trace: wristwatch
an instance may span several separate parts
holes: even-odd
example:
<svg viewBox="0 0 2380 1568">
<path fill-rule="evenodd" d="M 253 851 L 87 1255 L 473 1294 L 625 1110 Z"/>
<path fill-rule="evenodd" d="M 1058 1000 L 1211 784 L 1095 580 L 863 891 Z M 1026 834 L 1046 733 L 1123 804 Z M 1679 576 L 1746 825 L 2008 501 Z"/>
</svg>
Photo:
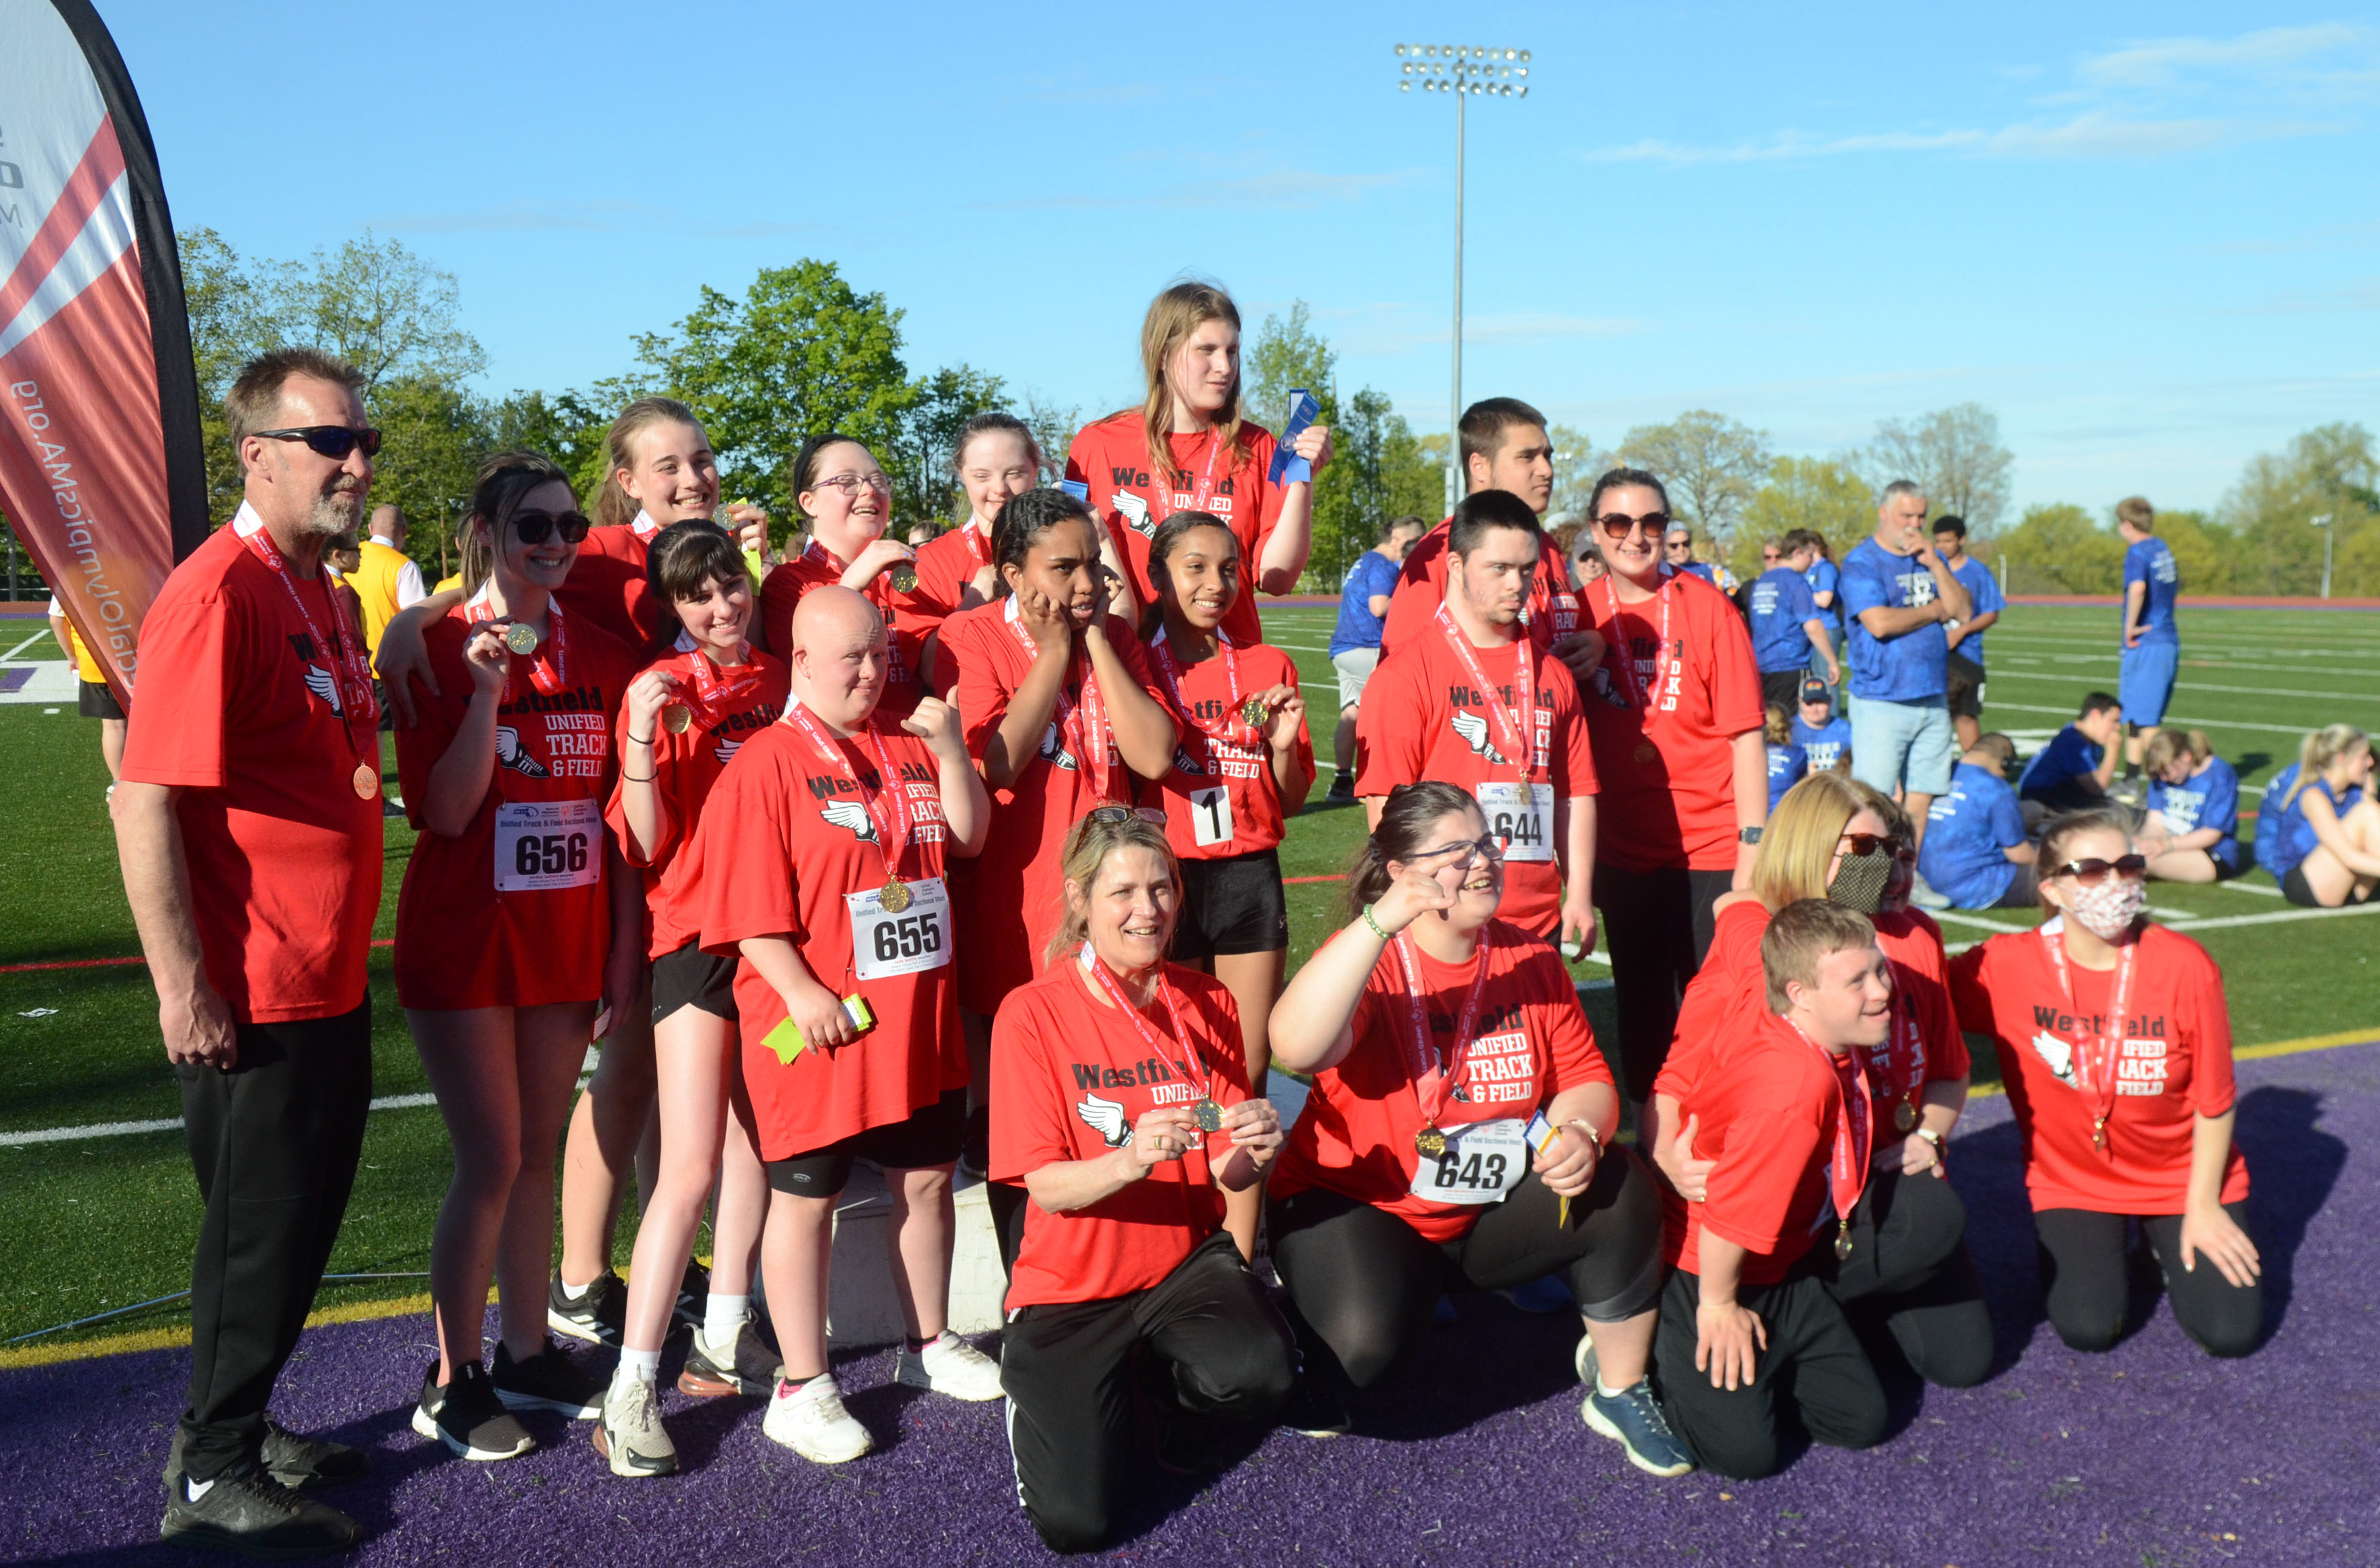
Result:
<svg viewBox="0 0 2380 1568">
<path fill-rule="evenodd" d="M 1748 845 L 1757 845 L 1763 838 L 1764 831 L 1763 826 L 1753 826 L 1740 829 L 1737 836 L 1740 843 Z"/>
</svg>

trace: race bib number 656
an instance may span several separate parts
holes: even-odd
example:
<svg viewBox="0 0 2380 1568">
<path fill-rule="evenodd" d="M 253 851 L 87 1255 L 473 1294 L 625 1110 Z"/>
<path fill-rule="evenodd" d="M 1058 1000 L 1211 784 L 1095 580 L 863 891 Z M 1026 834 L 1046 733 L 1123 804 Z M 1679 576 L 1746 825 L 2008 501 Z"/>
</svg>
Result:
<svg viewBox="0 0 2380 1568">
<path fill-rule="evenodd" d="M 600 804 L 590 799 L 536 802 L 500 802 L 496 809 L 493 866 L 495 887 L 501 893 L 545 891 L 594 885 L 601 877 L 603 846 Z"/>
</svg>

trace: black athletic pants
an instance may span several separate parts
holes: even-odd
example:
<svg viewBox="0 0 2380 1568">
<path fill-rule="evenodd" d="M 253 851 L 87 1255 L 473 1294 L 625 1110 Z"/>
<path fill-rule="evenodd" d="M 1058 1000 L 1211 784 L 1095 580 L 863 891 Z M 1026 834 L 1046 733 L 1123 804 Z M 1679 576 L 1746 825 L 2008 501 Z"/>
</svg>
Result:
<svg viewBox="0 0 2380 1568">
<path fill-rule="evenodd" d="M 2108 1350 L 2123 1332 L 2127 1304 L 2127 1216 L 2071 1209 L 2037 1211 L 2034 1217 L 2039 1245 L 2039 1268 L 2050 1320 L 2065 1344 L 2076 1350 L 2095 1352 Z M 2178 1321 L 2190 1337 L 2215 1356 L 2244 1356 L 2256 1348 L 2263 1329 L 2261 1284 L 2232 1285 L 2214 1264 L 2201 1256 L 2194 1270 L 2181 1268 L 2180 1248 L 2180 1215 L 2140 1217 L 2143 1235 L 2159 1268 Z M 2246 1204 L 2224 1205 L 2232 1221 L 2246 1228 Z"/>
<path fill-rule="evenodd" d="M 1733 871 L 1667 868 L 1640 873 L 1600 863 L 1595 868 L 1594 889 L 1611 964 L 1624 1093 L 1634 1102 L 1650 1099 L 1653 1082 L 1670 1051 L 1683 993 L 1703 962 L 1714 935 L 1713 902 L 1731 890 Z"/>
<path fill-rule="evenodd" d="M 1188 1414 L 1268 1423 L 1286 1402 L 1293 1387 L 1294 1352 L 1291 1334 L 1226 1233 L 1218 1232 L 1152 1288 L 1115 1299 L 1025 1307 L 1012 1312 L 1002 1339 L 1002 1380 L 1009 1400 L 1008 1428 L 1021 1504 L 1053 1551 L 1094 1550 L 1105 1542 L 1123 1503 L 1133 1415 L 1133 1365 L 1135 1350 L 1169 1363 L 1173 1394 Z"/>
<path fill-rule="evenodd" d="M 272 1388 L 299 1336 L 336 1238 L 358 1165 L 371 1093 L 370 997 L 338 1017 L 237 1027 L 237 1065 L 229 1073 L 187 1064 L 178 1067 L 188 1143 L 205 1210 L 192 1268 L 192 1363 L 188 1404 L 180 1423 L 184 1473 L 205 1481 L 258 1454 Z"/>
<path fill-rule="evenodd" d="M 1864 1449 L 1882 1440 L 1888 1416 L 1885 1395 L 1869 1359 L 1834 1295 L 1805 1262 L 1780 1283 L 1740 1286 L 1737 1302 L 1757 1316 L 1766 1329 L 1767 1349 L 1755 1350 L 1754 1380 L 1732 1391 L 1712 1386 L 1707 1369 L 1696 1369 L 1698 1276 L 1681 1270 L 1672 1274 L 1663 1293 L 1654 1360 L 1662 1403 L 1676 1430 L 1688 1441 L 1703 1467 L 1739 1480 L 1773 1475 L 1780 1464 L 1780 1431 L 1794 1418 L 1814 1440 L 1845 1449 Z M 1828 1246 L 1831 1234 L 1815 1245 Z"/>
<path fill-rule="evenodd" d="M 1833 1256 L 1831 1226 L 1814 1250 L 1814 1268 L 1854 1320 L 1881 1320 L 1915 1372 L 1937 1386 L 1962 1388 L 1980 1383 L 1989 1372 L 1993 1354 L 1993 1330 L 1975 1268 L 1964 1242 L 1964 1205 L 1948 1182 L 1929 1174 L 1874 1173 L 1852 1212 L 1852 1256 L 1840 1261 Z"/>
<path fill-rule="evenodd" d="M 1485 1208 L 1463 1237 L 1442 1244 L 1427 1240 L 1402 1218 L 1359 1200 L 1318 1188 L 1269 1202 L 1268 1214 L 1272 1258 L 1297 1310 L 1294 1323 L 1309 1370 L 1328 1374 L 1333 1363 L 1354 1388 L 1369 1387 L 1428 1331 L 1439 1297 L 1451 1288 L 1496 1289 L 1514 1287 L 1559 1271 L 1566 1275 L 1585 1317 L 1597 1321 L 1621 1322 L 1656 1306 L 1662 1270 L 1660 1207 L 1652 1180 L 1630 1151 L 1608 1149 L 1588 1188 L 1571 1202 L 1567 1227 L 1560 1222 L 1560 1199 L 1531 1171 L 1500 1203 Z"/>
</svg>

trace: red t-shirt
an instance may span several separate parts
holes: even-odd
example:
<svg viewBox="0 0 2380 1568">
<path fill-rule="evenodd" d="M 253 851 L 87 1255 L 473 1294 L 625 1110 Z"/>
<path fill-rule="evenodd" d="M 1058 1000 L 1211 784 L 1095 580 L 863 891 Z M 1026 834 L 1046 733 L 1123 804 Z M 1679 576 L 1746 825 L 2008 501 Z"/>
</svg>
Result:
<svg viewBox="0 0 2380 1568">
<path fill-rule="evenodd" d="M 1403 965 L 1392 942 L 1368 976 L 1352 1021 L 1354 1043 L 1339 1065 L 1319 1073 L 1269 1185 L 1278 1197 L 1319 1186 L 1396 1214 L 1429 1241 L 1445 1242 L 1465 1234 L 1486 1205 L 1440 1203 L 1413 1193 L 1420 1156 L 1414 1140 L 1426 1123 L 1415 1085 L 1410 1002 Z M 1570 976 L 1555 952 L 1516 927 L 1498 919 L 1482 931 L 1492 941 L 1474 1034 L 1462 1076 L 1436 1119 L 1441 1130 L 1509 1119 L 1524 1120 L 1572 1088 L 1612 1081 Z M 1449 1062 L 1480 961 L 1447 966 L 1414 945 L 1432 1037 L 1429 1061 Z"/>
<path fill-rule="evenodd" d="M 1419 540 L 1405 559 L 1384 621 L 1381 644 L 1383 656 L 1432 632 L 1431 620 L 1445 599 L 1448 577 L 1450 523 L 1444 521 Z M 1560 548 L 1549 536 L 1542 539 L 1540 566 L 1534 577 L 1524 615 L 1532 641 L 1548 651 L 1556 640 L 1579 628 L 1580 606 L 1573 580 Z"/>
<path fill-rule="evenodd" d="M 1617 595 L 1609 577 L 1580 594 L 1585 620 L 1606 638 L 1609 650 L 1583 695 L 1598 773 L 1607 783 L 1597 811 L 1598 859 L 1635 872 L 1679 866 L 1706 870 L 1730 869 L 1738 858 L 1732 736 L 1762 729 L 1764 711 L 1758 668 L 1742 617 L 1727 596 L 1698 577 L 1681 573 L 1667 582 L 1669 653 L 1657 660 L 1664 615 L 1659 598 L 1613 610 Z M 1655 711 L 1649 716 L 1639 704 L 1624 662 L 1630 659 Z"/>
<path fill-rule="evenodd" d="M 335 618 L 325 574 L 294 580 L 301 601 L 293 602 L 278 574 L 253 554 L 232 525 L 224 527 L 177 565 L 162 587 L 142 625 L 138 696 L 123 758 L 123 779 L 181 789 L 176 807 L 207 978 L 238 1023 L 275 1023 L 339 1016 L 363 1001 L 370 931 L 381 902 L 382 855 L 381 798 L 358 798 L 353 782 L 359 763 L 379 778 L 378 720 L 367 686 L 346 723 L 323 691 L 336 691 L 330 651 L 317 647 L 300 602 L 322 637 L 361 645 L 357 628 Z"/>
<path fill-rule="evenodd" d="M 1263 547 L 1279 520 L 1287 486 L 1271 484 L 1269 474 L 1276 443 L 1269 432 L 1244 419 L 1233 451 L 1218 454 L 1213 431 L 1168 435 L 1175 469 L 1161 495 L 1149 469 L 1148 445 L 1140 410 L 1130 408 L 1087 426 L 1077 434 L 1069 450 L 1065 476 L 1088 486 L 1090 507 L 1106 520 L 1144 607 L 1157 600 L 1148 572 L 1149 547 L 1157 529 L 1176 510 L 1204 510 L 1225 521 L 1239 542 L 1243 593 L 1222 623 L 1221 631 L 1245 646 L 1261 641 L 1262 632 L 1256 600 Z M 1196 493 L 1211 470 L 1210 492 L 1201 507 Z"/>
<path fill-rule="evenodd" d="M 973 908 L 961 954 L 961 1004 L 988 1015 L 998 1013 L 1002 996 L 1040 972 L 1047 942 L 1058 928 L 1062 904 L 1059 857 L 1064 836 L 1077 820 L 1097 805 L 1131 803 L 1131 777 L 1103 721 L 1100 737 L 1109 753 L 1104 791 L 1092 769 L 1069 746 L 1055 711 L 1037 757 L 1023 763 L 1008 789 L 992 791 L 994 820 L 984 847 L 967 879 Z M 1009 598 L 952 615 L 943 625 L 938 664 L 949 666 L 970 753 L 981 763 L 986 739 L 997 727 L 1034 657 L 1015 634 Z M 1161 707 L 1166 698 L 1149 672 L 1141 646 L 1122 618 L 1110 615 L 1105 634 L 1136 684 Z M 1064 702 L 1079 705 L 1089 658 L 1078 650 L 1062 688 Z"/>
<path fill-rule="evenodd" d="M 1169 842 L 1183 859 L 1219 859 L 1276 848 L 1283 838 L 1285 808 L 1272 772 L 1269 745 L 1237 716 L 1245 698 L 1281 685 L 1298 689 L 1297 670 L 1287 653 L 1263 643 L 1229 650 L 1236 663 L 1237 696 L 1223 651 L 1179 671 L 1179 691 L 1166 686 L 1161 643 L 1148 650 L 1148 661 L 1180 730 L 1173 768 L 1160 784 Z M 1310 787 L 1315 772 L 1311 737 L 1301 721 L 1296 744 L 1297 763 L 1305 784 Z"/>
<path fill-rule="evenodd" d="M 1688 1115 L 1697 1119 L 1694 1153 L 1718 1161 L 1708 1179 L 1706 1201 L 1687 1206 L 1682 1234 L 1667 1238 L 1676 1268 L 1699 1274 L 1699 1240 L 1704 1228 L 1747 1249 L 1739 1278 L 1747 1284 L 1777 1283 L 1809 1249 L 1828 1199 L 1828 1171 L 1842 1100 L 1841 1082 L 1821 1051 L 1784 1021 L 1764 1011 L 1746 1034 L 1696 1086 L 1681 1107 L 1681 1125 Z"/>
<path fill-rule="evenodd" d="M 914 711 L 920 695 L 917 667 L 926 631 L 904 608 L 907 598 L 892 590 L 889 567 L 858 591 L 879 609 L 886 626 L 889 663 L 885 686 L 876 711 L 894 720 Z M 800 596 L 812 587 L 837 585 L 845 567 L 814 540 L 800 554 L 771 569 L 762 586 L 760 614 L 766 647 L 790 663 L 793 644 L 792 625 Z"/>
<path fill-rule="evenodd" d="M 905 914 L 872 918 L 863 910 L 858 935 L 847 895 L 881 890 L 887 881 L 885 839 L 864 803 L 883 783 L 875 748 L 859 738 L 834 739 L 840 764 L 823 759 L 789 715 L 747 741 L 714 786 L 696 840 L 701 866 L 720 869 L 700 878 L 701 942 L 706 951 L 736 957 L 743 939 L 776 936 L 790 940 L 814 977 L 839 997 L 862 994 L 878 1019 L 873 1028 L 841 1048 L 806 1048 L 787 1065 L 764 1041 L 786 1014 L 781 994 L 747 962 L 740 964 L 735 986 L 745 1073 L 764 1160 L 785 1160 L 906 1118 L 969 1079 L 949 955 L 955 937 L 949 904 L 935 905 L 922 882 L 945 876 L 946 831 L 940 800 L 940 768 L 925 744 L 878 714 L 868 726 L 904 787 L 915 825 L 898 868 L 915 900 Z M 910 959 L 942 954 L 939 966 L 863 978 L 858 970 L 889 951 L 900 967 L 905 942 Z"/>
<path fill-rule="evenodd" d="M 2075 991 L 2070 1001 L 2039 931 L 1997 936 L 1950 960 L 1950 983 L 1966 1026 L 1994 1039 L 2012 1110 L 2024 1141 L 2028 1191 L 2034 1209 L 2070 1209 L 2137 1216 L 2172 1215 L 2186 1209 L 2195 1116 L 2222 1116 L 2236 1101 L 2231 1039 L 2220 970 L 2203 946 L 2186 935 L 2151 924 L 2141 934 L 2106 1151 L 2092 1146 L 2095 1101 L 2074 1086 L 2076 1048 L 2102 1033 L 2117 975 L 2066 964 Z M 2250 1191 L 2246 1163 L 2234 1142 L 2219 1197 L 2224 1203 L 2243 1201 Z"/>
<path fill-rule="evenodd" d="M 1526 638 L 1502 648 L 1472 650 L 1482 672 L 1500 690 L 1493 702 L 1477 689 L 1461 655 L 1434 625 L 1428 633 L 1382 661 L 1372 676 L 1358 718 L 1361 762 L 1355 788 L 1359 796 L 1384 796 L 1396 785 L 1433 780 L 1458 784 L 1478 796 L 1491 832 L 1505 831 L 1512 840 L 1504 867 L 1503 918 L 1541 939 L 1558 929 L 1562 893 L 1557 814 L 1568 799 L 1597 794 L 1598 777 L 1575 683 L 1567 669 Z M 1522 791 L 1520 760 L 1510 757 L 1498 703 L 1511 712 L 1518 702 L 1514 687 L 1522 650 L 1531 662 L 1536 697 L 1536 720 L 1527 771 L 1531 791 Z"/>
<path fill-rule="evenodd" d="M 1000 1007 L 992 1029 L 990 1179 L 1016 1183 L 1050 1163 L 1097 1159 L 1127 1142 L 1140 1116 L 1161 1105 L 1189 1105 L 1207 1093 L 1225 1108 L 1250 1099 L 1238 1015 L 1230 991 L 1212 978 L 1168 963 L 1163 978 L 1200 1060 L 1161 1058 L 1096 988 L 1078 962 L 1069 958 L 1011 992 Z M 1012 1270 L 1005 1307 L 1109 1300 L 1154 1286 L 1221 1226 L 1225 1203 L 1209 1161 L 1229 1157 L 1229 1135 L 1216 1134 L 1183 1157 L 1153 1165 L 1144 1178 L 1085 1209 L 1052 1215 L 1027 1199 L 1023 1241 Z M 1161 999 L 1141 1016 L 1158 1040 L 1174 1042 L 1172 1018 Z"/>
<path fill-rule="evenodd" d="M 952 614 L 960 610 L 963 595 L 979 570 L 990 563 L 990 541 L 986 532 L 977 529 L 971 517 L 965 525 L 941 534 L 917 551 L 915 564 L 918 584 L 911 593 L 894 596 L 902 630 L 914 632 L 920 646 Z"/>
<path fill-rule="evenodd" d="M 579 624 L 597 626 L 640 656 L 660 640 L 665 608 L 653 600 L 647 573 L 648 547 L 662 529 L 641 511 L 632 523 L 590 529 L 566 579 L 554 597 Z"/>
<path fill-rule="evenodd" d="M 431 772 L 462 727 L 474 686 L 462 654 L 478 612 L 467 602 L 425 629 L 426 652 L 443 693 L 434 696 L 416 683 L 417 724 L 395 732 L 400 782 L 418 836 L 399 895 L 394 969 L 402 1006 L 439 1010 L 587 1002 L 600 997 L 611 930 L 602 807 L 617 772 L 611 723 L 639 665 L 626 646 L 590 624 L 557 614 L 554 633 L 532 656 L 514 656 L 498 711 L 495 759 L 482 804 L 462 834 L 450 838 L 428 830 L 421 818 Z"/>
<path fill-rule="evenodd" d="M 679 647 L 649 665 L 678 677 L 678 691 L 693 717 L 684 734 L 674 734 L 657 720 L 651 741 L 655 786 L 668 816 L 663 836 L 641 860 L 633 848 L 623 803 L 624 779 L 614 788 L 604 816 L 627 860 L 641 869 L 650 917 L 649 955 L 657 959 L 699 939 L 701 914 L 698 857 L 687 854 L 709 796 L 722 770 L 746 740 L 765 730 L 783 713 L 790 683 L 786 664 L 772 654 L 754 649 L 749 670 L 721 671 L 682 634 Z M 695 700 L 697 662 L 708 666 L 732 687 L 739 676 L 756 680 L 750 688 L 707 704 Z M 627 735 L 628 711 L 625 699 L 618 711 L 619 735 Z"/>
</svg>

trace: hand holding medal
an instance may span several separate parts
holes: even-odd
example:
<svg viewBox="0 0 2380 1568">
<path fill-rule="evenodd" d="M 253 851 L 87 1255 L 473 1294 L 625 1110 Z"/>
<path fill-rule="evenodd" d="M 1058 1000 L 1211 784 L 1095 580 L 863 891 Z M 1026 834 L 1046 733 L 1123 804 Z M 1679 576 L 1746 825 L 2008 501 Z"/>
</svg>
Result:
<svg viewBox="0 0 2380 1568">
<path fill-rule="evenodd" d="M 1191 1107 L 1176 1105 L 1153 1108 L 1139 1118 L 1124 1149 L 1137 1176 L 1156 1165 L 1183 1158 L 1191 1149 L 1202 1143 L 1205 1136 Z"/>
<path fill-rule="evenodd" d="M 690 711 L 677 699 L 679 683 L 674 675 L 656 667 L 644 670 L 631 682 L 626 693 L 626 740 L 652 745 L 659 726 L 669 728 L 672 734 L 683 733 L 686 725 L 674 722 L 673 715 L 684 713 L 690 720 Z"/>
<path fill-rule="evenodd" d="M 506 686 L 511 672 L 507 624 L 492 621 L 475 624 L 464 649 L 464 659 L 476 693 L 492 696 L 501 693 Z"/>
</svg>

